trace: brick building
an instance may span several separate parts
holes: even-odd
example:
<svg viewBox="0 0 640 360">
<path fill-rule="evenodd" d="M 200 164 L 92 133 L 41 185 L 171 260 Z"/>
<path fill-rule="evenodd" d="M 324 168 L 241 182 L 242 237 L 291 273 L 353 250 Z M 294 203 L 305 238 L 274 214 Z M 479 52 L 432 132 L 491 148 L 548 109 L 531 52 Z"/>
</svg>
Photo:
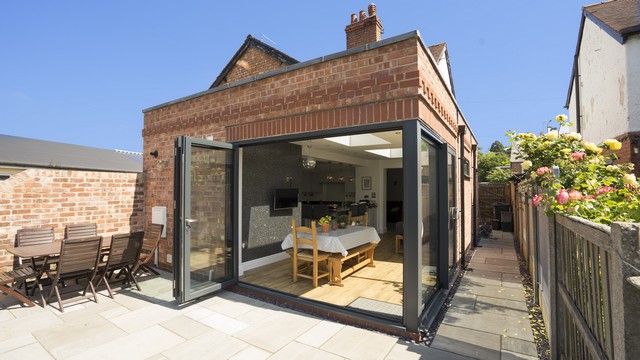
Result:
<svg viewBox="0 0 640 360">
<path fill-rule="evenodd" d="M 144 168 L 147 217 L 154 206 L 167 207 L 167 239 L 160 244 L 160 267 L 174 270 L 178 297 L 185 301 L 231 285 L 234 289 L 277 298 L 283 302 L 392 331 L 415 333 L 435 315 L 475 235 L 475 171 L 477 142 L 455 99 L 446 43 L 427 48 L 417 31 L 381 40 L 382 26 L 374 5 L 354 16 L 346 27 L 347 49 L 302 63 L 250 36 L 208 90 L 144 110 Z M 280 245 L 291 229 L 291 219 L 303 221 L 302 207 L 306 204 L 328 204 L 339 209 L 361 200 L 368 202 L 369 226 L 374 226 L 382 239 L 376 250 L 376 268 L 365 268 L 345 280 L 344 288 L 325 284 L 314 290 L 307 281 L 291 282 L 291 262 Z M 391 250 L 398 219 L 403 221 L 404 240 L 401 254 Z M 295 206 L 278 204 L 278 190 L 295 189 Z"/>
<path fill-rule="evenodd" d="M 63 239 L 65 224 L 96 222 L 99 234 L 106 236 L 117 233 L 144 230 L 144 200 L 141 157 L 137 154 L 4 135 L 0 135 L 0 210 L 0 268 L 10 268 L 13 264 L 13 256 L 4 250 L 5 245 L 13 244 L 18 229 L 54 226 L 56 239 Z"/>
</svg>

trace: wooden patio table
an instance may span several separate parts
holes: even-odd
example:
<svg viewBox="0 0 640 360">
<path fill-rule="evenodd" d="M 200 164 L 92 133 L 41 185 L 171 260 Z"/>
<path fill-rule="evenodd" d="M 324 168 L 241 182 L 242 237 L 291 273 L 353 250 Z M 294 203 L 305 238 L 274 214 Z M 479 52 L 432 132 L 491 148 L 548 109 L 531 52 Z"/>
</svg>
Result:
<svg viewBox="0 0 640 360">
<path fill-rule="evenodd" d="M 16 256 L 23 258 L 30 258 L 32 259 L 40 257 L 50 257 L 55 256 L 60 254 L 61 247 L 62 241 L 59 240 L 49 243 L 27 246 L 16 247 L 11 245 L 10 246 L 6 246 L 6 250 Z M 104 236 L 102 243 L 102 248 L 107 250 L 110 246 L 111 242 L 111 236 Z"/>
</svg>

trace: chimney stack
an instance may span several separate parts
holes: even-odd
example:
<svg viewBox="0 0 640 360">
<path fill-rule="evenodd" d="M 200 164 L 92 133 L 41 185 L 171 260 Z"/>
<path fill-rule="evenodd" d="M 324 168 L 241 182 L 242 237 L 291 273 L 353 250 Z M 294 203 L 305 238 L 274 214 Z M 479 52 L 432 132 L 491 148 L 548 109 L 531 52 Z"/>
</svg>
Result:
<svg viewBox="0 0 640 360">
<path fill-rule="evenodd" d="M 355 14 L 351 14 L 351 23 L 346 26 L 345 30 L 347 42 L 347 49 L 360 46 L 381 40 L 381 35 L 383 31 L 382 25 L 376 13 L 376 6 L 372 2 L 368 7 L 368 18 L 366 13 L 363 9 L 359 13 L 359 17 Z"/>
</svg>

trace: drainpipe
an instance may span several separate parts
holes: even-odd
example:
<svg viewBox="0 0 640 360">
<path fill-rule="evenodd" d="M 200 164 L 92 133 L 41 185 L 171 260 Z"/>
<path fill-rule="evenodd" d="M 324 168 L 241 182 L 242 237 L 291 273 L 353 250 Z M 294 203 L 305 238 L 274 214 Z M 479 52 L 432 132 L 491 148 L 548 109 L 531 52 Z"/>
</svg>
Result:
<svg viewBox="0 0 640 360">
<path fill-rule="evenodd" d="M 465 184 L 464 167 L 464 162 L 465 158 L 464 155 L 465 151 L 464 142 L 464 138 L 466 131 L 466 125 L 458 125 L 459 151 L 460 156 L 459 161 L 461 171 L 460 182 L 461 206 L 461 252 L 460 250 L 461 258 L 461 266 L 463 269 L 466 268 L 466 249 L 465 240 L 466 236 L 465 231 L 466 226 L 465 219 L 465 214 L 466 210 L 465 205 L 465 189 L 464 182 Z"/>
<path fill-rule="evenodd" d="M 578 60 L 579 60 L 578 55 L 574 55 L 574 60 L 575 80 L 574 78 L 576 97 L 576 132 L 581 134 L 581 110 L 580 112 L 581 107 L 580 86 L 580 76 Z"/>
<path fill-rule="evenodd" d="M 472 157 L 474 161 L 472 169 L 473 173 L 472 177 L 473 181 L 472 213 L 473 218 L 472 221 L 473 226 L 472 229 L 472 234 L 473 248 L 477 247 L 478 243 L 478 234 L 477 234 L 479 226 L 478 225 L 478 196 L 477 198 L 478 190 L 478 186 L 477 179 L 478 175 L 477 168 L 477 151 L 478 145 L 473 143 L 472 148 Z"/>
</svg>

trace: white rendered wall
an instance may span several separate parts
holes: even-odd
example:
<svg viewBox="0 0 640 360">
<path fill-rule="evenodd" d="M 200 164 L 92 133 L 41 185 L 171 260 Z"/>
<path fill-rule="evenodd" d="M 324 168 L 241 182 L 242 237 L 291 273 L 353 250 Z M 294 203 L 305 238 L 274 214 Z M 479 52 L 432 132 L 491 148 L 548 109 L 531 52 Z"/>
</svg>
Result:
<svg viewBox="0 0 640 360">
<path fill-rule="evenodd" d="M 596 143 L 628 132 L 630 127 L 628 114 L 629 102 L 627 71 L 627 60 L 625 48 L 608 34 L 587 18 L 584 24 L 582 42 L 580 48 L 579 61 L 581 109 L 581 131 L 584 139 Z"/>
<path fill-rule="evenodd" d="M 629 132 L 640 131 L 640 35 L 635 35 L 635 36 L 628 38 L 625 44 L 627 63 L 627 81 L 629 121 Z"/>
</svg>

